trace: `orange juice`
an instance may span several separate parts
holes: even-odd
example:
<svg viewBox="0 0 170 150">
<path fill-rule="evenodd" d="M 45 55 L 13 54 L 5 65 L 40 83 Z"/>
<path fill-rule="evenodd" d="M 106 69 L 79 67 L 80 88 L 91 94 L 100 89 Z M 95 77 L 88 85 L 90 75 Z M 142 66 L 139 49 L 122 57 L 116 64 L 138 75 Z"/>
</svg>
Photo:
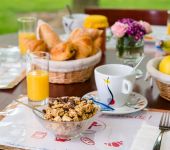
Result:
<svg viewBox="0 0 170 150">
<path fill-rule="evenodd" d="M 33 101 L 40 101 L 44 100 L 49 97 L 49 87 L 48 76 L 48 72 L 43 70 L 36 70 L 29 72 L 27 75 L 27 90 L 28 98 Z"/>
<path fill-rule="evenodd" d="M 31 32 L 20 32 L 19 35 L 19 47 L 21 55 L 25 55 L 28 48 L 28 42 L 29 40 L 33 40 L 36 39 L 35 33 Z"/>
<path fill-rule="evenodd" d="M 168 23 L 167 28 L 167 34 L 170 35 L 170 23 Z"/>
</svg>

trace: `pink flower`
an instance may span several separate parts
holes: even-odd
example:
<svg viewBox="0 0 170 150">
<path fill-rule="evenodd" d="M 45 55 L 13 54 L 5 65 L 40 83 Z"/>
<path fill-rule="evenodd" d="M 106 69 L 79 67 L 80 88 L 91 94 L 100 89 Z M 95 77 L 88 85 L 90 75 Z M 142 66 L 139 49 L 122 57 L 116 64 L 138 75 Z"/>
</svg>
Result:
<svg viewBox="0 0 170 150">
<path fill-rule="evenodd" d="M 152 32 L 152 30 L 151 25 L 147 22 L 143 21 L 139 21 L 139 22 L 144 28 L 147 34 Z"/>
<path fill-rule="evenodd" d="M 128 26 L 129 25 L 118 22 L 115 22 L 115 23 L 111 28 L 112 32 L 114 35 L 115 36 L 119 38 L 123 37 L 125 34 L 128 28 Z"/>
</svg>

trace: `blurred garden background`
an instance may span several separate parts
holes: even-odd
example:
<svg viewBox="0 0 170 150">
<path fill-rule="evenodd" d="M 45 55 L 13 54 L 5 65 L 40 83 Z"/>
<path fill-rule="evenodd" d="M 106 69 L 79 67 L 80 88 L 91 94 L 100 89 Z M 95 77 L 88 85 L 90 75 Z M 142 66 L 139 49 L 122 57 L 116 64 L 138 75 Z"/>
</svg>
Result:
<svg viewBox="0 0 170 150">
<path fill-rule="evenodd" d="M 1 0 L 0 9 L 0 34 L 10 33 L 13 32 L 17 32 L 17 18 L 21 16 L 35 16 L 39 18 L 43 19 L 51 24 L 52 26 L 57 27 L 61 25 L 61 17 L 66 14 L 67 14 L 67 11 L 65 7 L 67 3 L 68 4 L 70 5 L 72 9 L 78 12 L 86 5 L 90 6 L 95 5 L 95 7 L 119 8 L 146 9 L 151 9 L 166 10 L 170 9 L 170 1 L 168 0 Z M 77 9 L 79 8 L 80 10 Z"/>
</svg>

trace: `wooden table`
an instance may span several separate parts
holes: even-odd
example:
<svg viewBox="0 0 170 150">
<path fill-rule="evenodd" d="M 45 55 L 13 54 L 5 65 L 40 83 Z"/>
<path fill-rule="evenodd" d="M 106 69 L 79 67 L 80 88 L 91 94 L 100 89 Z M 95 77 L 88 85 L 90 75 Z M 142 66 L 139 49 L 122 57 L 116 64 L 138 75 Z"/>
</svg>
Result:
<svg viewBox="0 0 170 150">
<path fill-rule="evenodd" d="M 95 80 L 93 75 L 89 80 L 83 83 L 74 84 L 66 85 L 50 84 L 50 95 L 51 97 L 64 96 L 74 96 L 72 95 L 78 96 L 82 96 L 88 92 L 96 90 Z M 149 83 L 145 81 L 144 80 L 144 76 L 143 78 L 136 80 L 134 91 L 139 93 L 145 96 L 148 100 L 148 108 L 150 108 L 165 109 L 170 110 L 170 102 L 166 100 L 165 100 L 159 96 L 159 91 L 155 83 L 153 88 L 150 88 Z M 9 90 L 0 90 L 0 111 L 4 108 L 21 94 L 26 94 L 26 80 L 23 80 L 21 83 L 14 88 Z M 116 57 L 115 52 L 112 50 L 108 50 L 102 58 L 102 59 L 99 65 L 110 63 L 119 63 L 119 61 Z M 17 45 L 17 35 L 15 34 L 10 34 L 12 35 L 8 35 L 2 36 L 0 38 L 0 44 L 8 44 Z M 151 57 L 150 56 L 146 56 L 139 68 L 145 72 L 146 72 L 146 64 Z"/>
</svg>

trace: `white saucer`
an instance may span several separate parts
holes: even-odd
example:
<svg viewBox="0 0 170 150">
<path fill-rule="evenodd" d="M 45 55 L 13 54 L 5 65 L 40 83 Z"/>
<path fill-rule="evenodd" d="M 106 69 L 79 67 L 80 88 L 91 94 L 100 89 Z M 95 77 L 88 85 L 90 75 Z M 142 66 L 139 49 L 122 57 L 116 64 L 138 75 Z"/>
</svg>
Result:
<svg viewBox="0 0 170 150">
<path fill-rule="evenodd" d="M 147 105 L 148 103 L 146 98 L 140 94 L 135 92 L 132 92 L 129 97 L 129 99 L 135 99 L 133 98 L 137 99 L 137 101 L 133 106 L 132 103 L 129 107 L 129 105 L 125 105 L 119 108 L 114 108 L 115 110 L 106 111 L 102 111 L 103 115 L 104 114 L 119 115 L 132 113 L 137 112 L 144 109 Z M 97 91 L 93 91 L 91 92 L 90 92 L 86 94 L 82 97 L 87 98 L 93 99 L 97 101 L 100 101 L 98 96 Z"/>
</svg>

